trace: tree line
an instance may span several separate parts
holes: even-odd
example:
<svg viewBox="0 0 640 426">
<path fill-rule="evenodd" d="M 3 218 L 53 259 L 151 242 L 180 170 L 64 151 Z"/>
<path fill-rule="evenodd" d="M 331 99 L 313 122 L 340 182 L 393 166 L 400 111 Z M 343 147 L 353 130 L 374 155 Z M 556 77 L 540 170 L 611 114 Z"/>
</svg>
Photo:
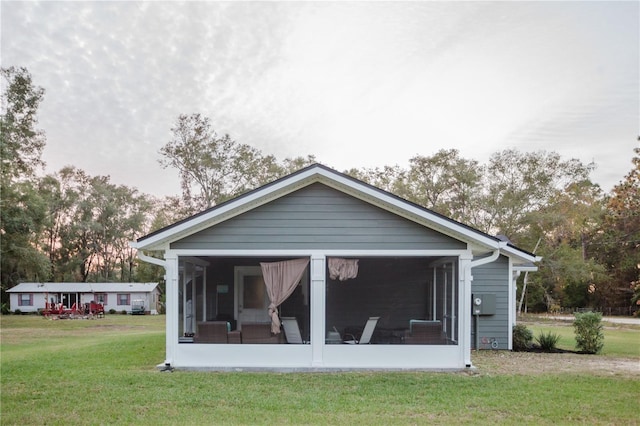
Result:
<svg viewBox="0 0 640 426">
<path fill-rule="evenodd" d="M 3 302 L 6 290 L 23 281 L 159 281 L 164 273 L 158 267 L 138 262 L 128 242 L 316 162 L 315 156 L 279 159 L 216 132 L 210 119 L 199 114 L 180 115 L 171 129 L 171 139 L 160 149 L 160 165 L 178 170 L 182 194 L 158 199 L 127 186 L 113 184 L 108 176 L 92 176 L 72 165 L 43 176 L 42 152 L 46 144 L 45 132 L 37 128 L 37 110 L 44 97 L 44 89 L 35 85 L 27 68 L 2 68 L 3 85 L 1 126 L 0 227 L 0 274 Z M 634 149 L 629 173 L 607 194 L 589 178 L 595 164 L 584 164 L 575 159 L 565 160 L 553 151 L 522 152 L 511 149 L 495 152 L 485 164 L 462 157 L 456 149 L 442 149 L 431 155 L 418 155 L 410 159 L 406 168 L 397 165 L 349 170 L 345 173 L 448 217 L 488 233 L 507 237 L 512 243 L 543 257 L 538 272 L 519 279 L 518 297 L 524 309 L 539 311 L 570 307 L 632 307 L 640 300 L 640 149 Z"/>
</svg>

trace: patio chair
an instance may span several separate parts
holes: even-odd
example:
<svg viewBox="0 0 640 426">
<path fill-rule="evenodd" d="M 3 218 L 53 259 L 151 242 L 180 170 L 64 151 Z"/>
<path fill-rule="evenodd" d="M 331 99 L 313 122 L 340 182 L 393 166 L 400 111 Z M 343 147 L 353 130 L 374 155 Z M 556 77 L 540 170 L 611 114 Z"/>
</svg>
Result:
<svg viewBox="0 0 640 426">
<path fill-rule="evenodd" d="M 230 325 L 225 321 L 212 321 L 208 322 L 197 322 L 197 332 L 194 338 L 194 343 L 228 343 L 228 339 L 227 335 Z"/>
<path fill-rule="evenodd" d="M 265 323 L 252 323 L 246 322 L 241 324 L 242 342 L 244 344 L 277 344 L 282 343 L 281 334 L 282 333 L 275 335 L 271 333 L 271 322 Z"/>
<path fill-rule="evenodd" d="M 369 344 L 374 331 L 378 321 L 380 317 L 370 317 L 365 325 L 364 329 L 358 341 L 353 335 L 351 340 L 345 340 L 344 343 L 349 344 Z"/>
<path fill-rule="evenodd" d="M 404 339 L 405 344 L 446 344 L 446 337 L 443 332 L 442 326 L 442 322 L 438 320 L 410 320 L 410 328 Z"/>
<path fill-rule="evenodd" d="M 295 317 L 281 317 L 281 323 L 283 327 L 287 343 L 292 344 L 301 344 L 305 343 L 302 338 L 300 331 L 298 322 Z"/>
</svg>

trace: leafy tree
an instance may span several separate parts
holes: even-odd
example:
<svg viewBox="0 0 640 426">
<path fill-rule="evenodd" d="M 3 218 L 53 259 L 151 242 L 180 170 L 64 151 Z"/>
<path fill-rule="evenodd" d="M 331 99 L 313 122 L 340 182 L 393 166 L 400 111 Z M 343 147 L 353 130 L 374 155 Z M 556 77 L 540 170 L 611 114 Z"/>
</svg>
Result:
<svg viewBox="0 0 640 426">
<path fill-rule="evenodd" d="M 588 181 L 593 165 L 584 165 L 576 159 L 562 161 L 558 153 L 542 151 L 522 153 L 512 149 L 494 153 L 490 159 L 484 175 L 483 196 L 480 204 L 483 210 L 483 216 L 479 222 L 481 229 L 491 233 L 507 235 L 513 241 L 517 243 L 522 235 L 528 232 L 528 215 L 543 208 L 558 192 L 574 183 Z"/>
<path fill-rule="evenodd" d="M 191 207 L 191 213 L 211 207 L 236 195 L 258 186 L 258 185 L 279 175 L 280 171 L 273 156 L 264 157 L 257 149 L 245 144 L 240 144 L 231 139 L 229 135 L 219 135 L 212 127 L 210 119 L 199 114 L 180 115 L 175 126 L 171 129 L 173 134 L 172 140 L 160 149 L 164 158 L 160 162 L 165 168 L 171 166 L 179 171 L 182 189 L 182 201 Z"/>
<path fill-rule="evenodd" d="M 345 171 L 345 173 L 353 177 L 376 187 L 400 196 L 407 192 L 402 188 L 406 179 L 406 175 L 407 171 L 403 169 L 400 166 L 397 165 L 393 166 L 386 166 L 359 170 L 354 168 Z"/>
<path fill-rule="evenodd" d="M 477 161 L 461 158 L 458 150 L 454 149 L 440 150 L 435 154 L 429 157 L 421 156 L 412 157 L 409 161 L 410 167 L 400 195 L 408 199 L 456 220 L 470 224 L 474 224 L 475 214 L 478 206 L 476 197 L 481 181 L 483 169 L 479 165 Z"/>
<path fill-rule="evenodd" d="M 538 272 L 532 276 L 532 281 L 544 288 L 545 302 L 549 310 L 554 305 L 569 307 L 582 307 L 591 305 L 594 299 L 593 293 L 599 284 L 606 279 L 604 267 L 591 259 L 584 260 L 580 248 L 572 247 L 567 244 L 561 244 L 554 248 L 541 251 L 543 258 Z"/>
<path fill-rule="evenodd" d="M 182 218 L 208 208 L 316 162 L 315 156 L 288 158 L 280 165 L 273 155 L 265 155 L 249 145 L 236 142 L 227 135 L 220 135 L 214 130 L 210 119 L 199 114 L 179 115 L 176 125 L 172 129 L 173 138 L 159 150 L 163 157 L 160 162 L 163 167 L 172 167 L 177 169 L 180 176 L 182 191 L 181 198 L 170 198 L 165 200 L 177 208 L 178 215 Z"/>
<path fill-rule="evenodd" d="M 607 297 L 608 305 L 621 306 L 629 305 L 629 301 L 633 302 L 635 283 L 640 281 L 640 149 L 636 147 L 632 161 L 633 166 L 631 170 L 619 184 L 614 187 L 606 206 L 606 215 L 602 225 L 590 247 L 593 256 L 607 266 L 607 270 L 610 280 L 607 287 L 602 289 L 603 297 Z"/>
<path fill-rule="evenodd" d="M 26 68 L 9 67 L 1 69 L 3 91 L 2 96 L 2 116 L 0 120 L 0 153 L 2 161 L 2 184 L 34 176 L 36 170 L 44 165 L 41 157 L 46 141 L 44 133 L 36 128 L 38 107 L 44 96 L 44 89 L 34 85 L 30 74 Z"/>
<path fill-rule="evenodd" d="M 63 249 L 60 245 L 62 236 L 70 225 L 69 213 L 73 208 L 78 198 L 78 194 L 70 188 L 70 178 L 74 172 L 73 168 L 69 167 L 61 170 L 58 175 L 48 175 L 39 180 L 39 192 L 45 201 L 46 207 L 46 214 L 43 232 L 40 237 L 39 245 L 39 249 L 47 255 L 49 259 L 51 268 L 51 278 L 58 281 L 64 281 L 64 261 L 61 257 L 61 253 Z"/>
<path fill-rule="evenodd" d="M 44 281 L 48 279 L 50 271 L 50 264 L 48 259 L 36 246 L 38 237 L 42 229 L 45 216 L 45 204 L 29 180 L 6 186 L 2 193 L 2 206 L 0 210 L 0 234 L 2 239 L 0 250 L 0 269 L 2 276 L 2 289 L 6 290 L 25 280 Z"/>
<path fill-rule="evenodd" d="M 541 244 L 539 254 L 543 256 L 539 271 L 534 278 L 544 289 L 545 300 L 549 303 L 555 303 L 560 306 L 579 307 L 598 304 L 598 293 L 607 279 L 604 266 L 596 259 L 590 257 L 587 249 L 594 235 L 601 225 L 605 211 L 601 189 L 587 180 L 568 183 L 564 189 L 554 191 L 547 201 L 526 216 L 525 226 L 528 234 L 540 238 Z"/>
<path fill-rule="evenodd" d="M 397 165 L 361 170 L 351 169 L 346 172 L 352 176 L 418 204 L 459 221 L 471 224 L 475 222 L 477 207 L 476 202 L 483 169 L 476 160 L 468 160 L 461 157 L 458 150 L 454 149 L 441 150 L 430 156 L 415 156 L 409 160 L 409 169 L 406 170 Z"/>
<path fill-rule="evenodd" d="M 286 158 L 283 163 L 277 171 L 277 176 L 273 177 L 281 177 L 295 172 L 306 167 L 319 163 L 314 155 L 309 155 L 305 157 L 300 156 L 292 158 Z"/>
<path fill-rule="evenodd" d="M 83 171 L 72 167 L 65 167 L 56 174 L 45 177 L 42 181 L 42 192 L 47 195 L 47 225 L 41 239 L 41 247 L 51 260 L 53 276 L 58 281 L 130 281 L 134 279 L 135 252 L 127 244 L 148 229 L 152 205 L 148 197 L 138 194 L 137 190 L 112 184 L 109 177 L 101 176 L 91 177 Z"/>
<path fill-rule="evenodd" d="M 44 133 L 36 128 L 37 122 L 37 110 L 44 94 L 44 90 L 34 85 L 31 76 L 25 68 L 11 68 L 1 69 L 3 90 L 2 95 L 2 113 L 0 117 L 0 150 L 2 165 L 0 176 L 0 239 L 0 266 L 3 295 L 5 290 L 25 279 L 46 280 L 49 274 L 48 258 L 35 247 L 45 219 L 45 206 L 34 182 L 35 172 L 42 164 L 41 155 L 45 142 Z"/>
</svg>

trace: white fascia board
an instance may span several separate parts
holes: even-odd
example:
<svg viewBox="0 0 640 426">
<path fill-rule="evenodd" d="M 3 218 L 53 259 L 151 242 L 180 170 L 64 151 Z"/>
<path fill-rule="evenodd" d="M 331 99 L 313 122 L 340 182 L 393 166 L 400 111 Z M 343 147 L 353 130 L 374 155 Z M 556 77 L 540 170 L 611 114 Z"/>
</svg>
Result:
<svg viewBox="0 0 640 426">
<path fill-rule="evenodd" d="M 514 258 L 514 260 L 518 260 L 526 262 L 538 262 L 542 260 L 542 257 L 534 255 L 532 255 L 512 247 L 506 244 L 501 250 L 509 257 Z"/>
<path fill-rule="evenodd" d="M 536 266 L 523 266 L 513 265 L 513 268 L 512 268 L 514 272 L 534 272 L 538 271 L 539 268 Z"/>
<path fill-rule="evenodd" d="M 173 249 L 171 253 L 182 258 L 184 257 L 211 256 L 240 257 L 273 256 L 279 257 L 282 256 L 311 256 L 320 255 L 324 256 L 361 257 L 387 257 L 391 256 L 404 257 L 424 257 L 459 256 L 467 253 L 467 250 L 345 250 L 341 249 L 335 250 L 289 250 L 285 249 L 271 250 L 257 249 L 259 250 L 227 250 L 189 249 Z"/>
</svg>

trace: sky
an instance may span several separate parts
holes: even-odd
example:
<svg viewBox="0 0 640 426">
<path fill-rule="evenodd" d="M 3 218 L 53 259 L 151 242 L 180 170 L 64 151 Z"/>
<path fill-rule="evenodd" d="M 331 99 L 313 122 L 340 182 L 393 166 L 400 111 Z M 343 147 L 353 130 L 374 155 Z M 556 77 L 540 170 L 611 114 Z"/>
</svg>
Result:
<svg viewBox="0 0 640 426">
<path fill-rule="evenodd" d="M 38 113 L 38 127 L 46 133 L 47 144 L 43 156 L 49 174 L 71 164 L 92 175 L 109 175 L 113 183 L 126 185 L 156 196 L 180 194 L 178 171 L 160 166 L 160 148 L 171 140 L 171 129 L 180 114 L 199 113 L 210 118 L 216 131 L 282 160 L 312 154 L 322 163 L 339 170 L 397 165 L 407 168 L 409 159 L 417 155 L 429 156 L 441 149 L 457 148 L 463 157 L 486 163 L 493 153 L 512 148 L 525 152 L 544 150 L 598 165 L 591 178 L 607 192 L 631 170 L 631 160 L 640 130 L 640 2 L 553 1 L 276 2 L 14 2 L 0 2 L 1 67 L 24 66 L 46 93 Z"/>
</svg>

